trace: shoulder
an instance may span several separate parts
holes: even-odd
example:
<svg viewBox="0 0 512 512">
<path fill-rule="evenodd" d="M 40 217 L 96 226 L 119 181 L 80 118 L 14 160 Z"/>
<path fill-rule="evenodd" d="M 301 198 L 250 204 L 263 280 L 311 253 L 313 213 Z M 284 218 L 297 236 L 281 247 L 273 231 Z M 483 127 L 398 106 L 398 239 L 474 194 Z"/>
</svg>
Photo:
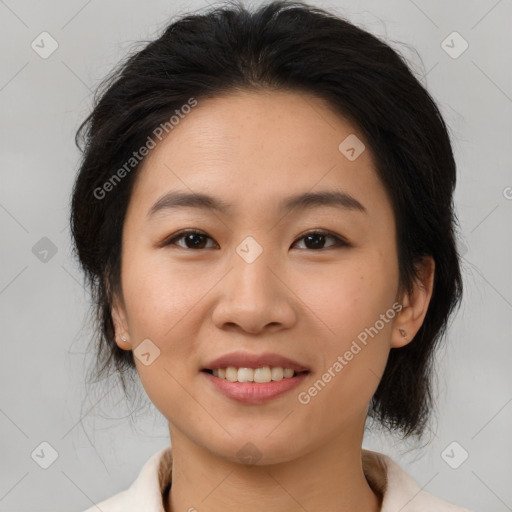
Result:
<svg viewBox="0 0 512 512">
<path fill-rule="evenodd" d="M 170 481 L 172 465 L 172 460 L 170 446 L 153 454 L 144 464 L 137 477 L 130 486 L 130 487 L 96 504 L 84 511 L 85 512 L 118 512 L 140 512 L 142 509 L 145 512 L 164 512 L 162 497 L 162 491 Z"/>
<path fill-rule="evenodd" d="M 125 512 L 132 509 L 129 508 L 129 490 L 127 489 L 116 494 L 96 504 L 84 511 L 85 512 L 98 512 L 99 509 L 103 512 Z"/>
<path fill-rule="evenodd" d="M 386 455 L 371 451 L 363 450 L 362 457 L 365 475 L 372 488 L 382 495 L 382 505 L 381 512 L 395 512 L 399 510 L 403 512 L 470 512 L 470 511 L 443 500 L 421 489 L 414 479 L 409 476 L 399 465 Z"/>
</svg>

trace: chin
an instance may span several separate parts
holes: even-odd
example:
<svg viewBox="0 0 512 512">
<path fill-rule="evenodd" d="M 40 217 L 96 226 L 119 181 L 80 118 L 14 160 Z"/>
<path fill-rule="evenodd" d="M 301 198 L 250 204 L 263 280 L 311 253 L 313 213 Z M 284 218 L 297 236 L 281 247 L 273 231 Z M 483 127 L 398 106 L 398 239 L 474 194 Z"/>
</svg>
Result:
<svg viewBox="0 0 512 512">
<path fill-rule="evenodd" d="M 302 453 L 307 451 L 305 446 L 301 450 L 294 436 L 283 431 L 280 435 L 275 434 L 267 435 L 273 429 L 269 429 L 259 435 L 253 431 L 247 430 L 244 432 L 251 432 L 250 435 L 243 433 L 226 439 L 226 437 L 212 445 L 212 436 L 208 440 L 208 444 L 202 445 L 219 457 L 223 458 L 233 463 L 237 463 L 248 466 L 261 466 L 284 463 L 292 461 L 299 457 Z"/>
</svg>

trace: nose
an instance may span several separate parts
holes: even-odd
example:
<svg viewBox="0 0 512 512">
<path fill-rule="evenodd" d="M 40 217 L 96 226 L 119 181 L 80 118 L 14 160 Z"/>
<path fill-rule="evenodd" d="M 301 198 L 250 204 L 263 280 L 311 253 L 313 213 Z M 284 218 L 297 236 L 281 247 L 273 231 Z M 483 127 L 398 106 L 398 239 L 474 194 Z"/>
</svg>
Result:
<svg viewBox="0 0 512 512">
<path fill-rule="evenodd" d="M 274 259 L 269 257 L 269 251 L 265 251 L 254 261 L 249 263 L 237 254 L 234 255 L 232 268 L 219 284 L 219 298 L 213 310 L 212 319 L 217 327 L 224 330 L 241 330 L 247 333 L 255 334 L 265 331 L 275 331 L 293 326 L 297 317 L 295 304 L 299 301 L 292 291 L 293 287 L 287 280 L 281 264 L 277 265 Z"/>
</svg>

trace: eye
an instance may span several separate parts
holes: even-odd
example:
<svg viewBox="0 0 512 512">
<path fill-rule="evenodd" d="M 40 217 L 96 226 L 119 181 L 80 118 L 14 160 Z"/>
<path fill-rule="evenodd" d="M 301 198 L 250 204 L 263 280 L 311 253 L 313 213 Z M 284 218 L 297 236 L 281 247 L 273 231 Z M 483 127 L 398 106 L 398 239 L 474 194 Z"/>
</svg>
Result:
<svg viewBox="0 0 512 512">
<path fill-rule="evenodd" d="M 306 240 L 306 246 L 309 245 L 308 249 L 309 248 L 314 250 L 325 249 L 325 247 L 321 247 L 325 244 L 325 239 L 328 238 L 334 239 L 336 243 L 326 248 L 344 246 L 348 247 L 350 245 L 339 237 L 327 231 L 323 230 L 315 230 L 307 233 L 297 240 Z"/>
<path fill-rule="evenodd" d="M 204 240 L 208 239 L 212 240 L 211 237 L 200 231 L 194 230 L 186 230 L 178 233 L 165 241 L 162 245 L 166 246 L 169 245 L 177 245 L 182 248 L 187 249 L 204 249 Z M 185 239 L 185 246 L 175 243 L 177 240 Z"/>
<path fill-rule="evenodd" d="M 314 250 L 319 250 L 331 247 L 338 247 L 342 246 L 349 247 L 350 245 L 339 237 L 325 230 L 315 230 L 307 233 L 297 240 L 306 240 L 306 248 Z M 205 246 L 205 240 L 209 239 L 214 240 L 203 232 L 196 230 L 186 230 L 180 232 L 163 242 L 162 246 L 176 245 L 179 247 L 186 249 L 196 249 L 213 248 Z M 325 243 L 326 238 L 330 238 L 334 240 L 334 243 L 327 247 L 322 247 Z M 185 245 L 179 244 L 176 242 L 183 240 Z"/>
</svg>

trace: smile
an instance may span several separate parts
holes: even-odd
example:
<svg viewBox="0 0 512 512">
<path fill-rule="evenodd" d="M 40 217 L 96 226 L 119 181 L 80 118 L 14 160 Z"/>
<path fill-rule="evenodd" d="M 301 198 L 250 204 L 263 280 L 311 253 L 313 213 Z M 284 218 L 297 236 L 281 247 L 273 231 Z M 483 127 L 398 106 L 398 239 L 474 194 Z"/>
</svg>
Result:
<svg viewBox="0 0 512 512">
<path fill-rule="evenodd" d="M 307 371 L 296 372 L 290 368 L 272 367 L 268 366 L 254 369 L 230 367 L 211 370 L 205 369 L 200 372 L 204 376 L 217 392 L 235 401 L 248 404 L 261 404 L 278 397 L 298 386 L 307 376 L 311 372 Z"/>
<path fill-rule="evenodd" d="M 297 372 L 290 368 L 263 366 L 255 369 L 246 367 L 237 368 L 232 366 L 225 368 L 218 368 L 211 370 L 204 370 L 207 372 L 221 379 L 224 379 L 231 382 L 246 382 L 267 383 L 293 377 L 303 372 Z"/>
</svg>

